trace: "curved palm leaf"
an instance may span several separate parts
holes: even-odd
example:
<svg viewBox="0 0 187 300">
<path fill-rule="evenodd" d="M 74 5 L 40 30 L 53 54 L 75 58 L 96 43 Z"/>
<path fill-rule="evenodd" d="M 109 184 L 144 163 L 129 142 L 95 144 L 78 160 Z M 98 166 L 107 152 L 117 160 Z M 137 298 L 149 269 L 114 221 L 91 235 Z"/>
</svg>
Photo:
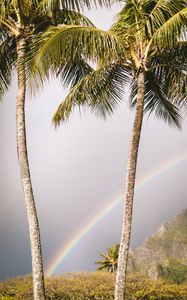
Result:
<svg viewBox="0 0 187 300">
<path fill-rule="evenodd" d="M 0 72 L 0 100 L 4 94 L 8 89 L 11 83 L 12 74 L 12 70 L 15 65 L 16 59 L 16 46 L 14 37 L 13 37 L 9 35 L 8 34 L 5 29 L 1 31 L 0 36 L 1 41 L 2 41 L 0 45 L 0 67 L 1 65 Z"/>
<path fill-rule="evenodd" d="M 59 67 L 59 71 L 58 71 L 57 75 L 62 81 L 65 87 L 70 87 L 70 88 L 74 86 L 84 77 L 92 72 L 93 72 L 93 68 L 85 61 L 84 61 L 80 55 L 78 56 L 79 55 L 72 60 L 66 61 L 66 63 Z"/>
<path fill-rule="evenodd" d="M 48 55 L 44 60 L 40 59 L 43 52 L 42 51 L 45 41 L 50 33 L 60 28 L 55 27 L 49 27 L 49 25 L 60 24 L 64 24 L 60 26 L 76 26 L 80 27 L 81 25 L 86 26 L 90 26 L 94 27 L 93 23 L 87 18 L 79 12 L 73 11 L 63 8 L 64 9 L 59 8 L 59 10 L 55 11 L 55 14 L 52 14 L 52 19 L 48 16 L 44 15 L 37 18 L 33 19 L 33 24 L 36 24 L 34 33 L 37 37 L 34 39 L 32 38 L 32 47 L 28 49 L 29 56 L 27 56 L 26 70 L 27 74 L 28 81 L 34 94 L 41 88 L 43 84 L 45 79 L 49 79 L 49 66 L 51 66 L 51 70 L 53 74 L 60 75 L 66 85 L 75 85 L 77 81 L 90 72 L 93 69 L 83 59 L 80 55 L 80 52 L 77 53 L 76 57 L 69 58 L 65 57 L 62 60 L 59 56 L 57 51 L 57 56 L 59 60 L 55 59 L 56 60 L 56 64 L 53 64 L 50 60 Z M 37 56 L 38 52 L 39 56 L 35 63 L 33 65 L 33 57 Z M 56 54 L 56 50 L 60 47 L 55 48 L 56 43 L 53 47 L 52 52 Z M 41 31 L 46 32 L 40 36 Z M 66 44 L 67 47 L 67 41 L 65 36 Z M 41 66 L 39 71 L 38 66 Z M 40 18 L 41 23 L 38 22 Z M 48 31 L 45 29 L 49 28 Z M 49 42 L 48 47 L 50 44 L 50 40 Z M 39 43 L 42 41 L 42 44 Z M 57 64 L 60 61 L 58 65 Z"/>
<path fill-rule="evenodd" d="M 151 114 L 153 111 L 157 117 L 162 119 L 167 122 L 171 125 L 174 125 L 180 128 L 181 126 L 181 116 L 179 110 L 175 105 L 174 103 L 176 98 L 176 94 L 173 93 L 170 97 L 169 99 L 167 93 L 168 88 L 167 87 L 168 81 L 169 80 L 165 81 L 157 76 L 156 72 L 152 70 L 146 73 L 145 96 L 145 101 L 144 99 L 145 106 L 144 110 L 149 112 Z M 138 81 L 134 80 L 131 86 L 131 101 L 130 106 L 133 107 L 136 105 L 137 97 L 137 82 Z M 160 74 L 163 72 L 159 72 Z"/>
<path fill-rule="evenodd" d="M 125 1 L 123 8 L 119 13 L 116 21 L 112 27 L 111 30 L 117 34 L 119 36 L 121 36 L 122 40 L 129 45 L 129 43 L 135 41 L 137 36 L 141 33 L 140 31 L 141 27 L 140 26 L 142 21 L 143 15 L 140 8 L 142 6 L 142 2 L 141 1 L 137 2 L 138 1 L 127 0 L 129 1 Z"/>
<path fill-rule="evenodd" d="M 186 8 L 186 0 L 182 0 L 178 1 L 174 0 L 162 0 L 154 1 L 150 0 L 145 2 L 143 5 L 143 10 L 146 15 L 146 18 L 149 25 L 148 28 L 152 28 L 151 29 L 150 33 L 152 34 L 158 29 L 167 21 L 173 16 L 179 12 Z"/>
<path fill-rule="evenodd" d="M 9 17 L 8 16 L 15 13 L 13 8 L 14 2 L 14 0 L 1 0 L 0 3 L 0 18 L 5 20 Z"/>
<path fill-rule="evenodd" d="M 68 9 L 60 9 L 56 15 L 52 18 L 46 15 L 39 16 L 35 16 L 32 21 L 34 25 L 35 29 L 32 37 L 32 41 L 29 43 L 29 47 L 27 51 L 28 55 L 27 58 L 26 69 L 28 81 L 32 86 L 34 92 L 40 88 L 44 81 L 44 79 L 49 78 L 49 74 L 47 70 L 47 66 L 43 66 L 46 71 L 42 73 L 41 68 L 37 75 L 33 72 L 37 64 L 33 64 L 32 59 L 37 55 L 37 51 L 40 52 L 38 49 L 39 45 L 39 40 L 41 40 L 39 33 L 47 31 L 47 28 L 55 23 L 60 24 L 64 24 L 68 25 L 72 24 L 78 26 L 82 25 L 87 26 L 94 26 L 91 21 L 79 12 L 67 10 Z M 80 58 L 78 63 L 78 59 L 69 60 L 69 64 L 66 60 L 54 70 L 57 74 L 62 73 L 62 69 L 65 73 L 63 78 L 66 78 L 67 74 L 67 66 L 71 67 L 71 71 L 73 71 L 73 67 L 76 67 L 78 76 L 78 67 L 79 69 L 79 74 L 83 74 L 83 75 L 87 74 L 88 64 L 84 63 L 82 58 Z M 76 81 L 76 78 L 74 83 L 71 83 L 74 85 Z M 80 69 L 78 65 L 80 63 Z M 33 79 L 33 73 L 35 76 Z M 70 65 L 70 60 L 72 62 Z M 79 76 L 78 78 L 83 78 Z M 32 78 L 32 83 L 30 82 Z M 36 35 L 36 38 L 33 37 Z M 67 81 L 63 81 L 64 83 Z M 70 69 L 69 74 L 70 76 Z"/>
<path fill-rule="evenodd" d="M 63 8 L 73 10 L 79 11 L 84 9 L 84 7 L 87 7 L 89 9 L 94 6 L 96 7 L 100 6 L 101 7 L 105 7 L 109 6 L 109 7 L 115 2 L 112 0 L 70 0 L 72 1 L 66 0 L 42 0 L 42 5 L 43 5 L 49 9 L 51 10 L 49 11 L 59 10 L 59 8 Z M 114 1 L 117 2 L 121 2 L 119 1 Z"/>
<path fill-rule="evenodd" d="M 30 76 L 30 68 L 33 74 L 33 82 L 35 81 L 34 89 L 40 87 L 39 81 L 42 85 L 45 79 L 49 79 L 51 74 L 59 74 L 59 67 L 61 71 L 61 77 L 65 80 L 66 85 L 72 81 L 72 85 L 73 85 L 86 74 L 87 74 L 91 71 L 91 67 L 89 67 L 88 62 L 92 60 L 98 61 L 100 64 L 106 61 L 116 61 L 119 54 L 119 45 L 115 36 L 109 32 L 86 26 L 68 25 L 64 25 L 57 27 L 51 27 L 38 40 L 30 53 L 31 57 L 33 56 L 34 60 L 29 62 L 29 78 Z M 73 71 L 73 67 L 76 67 L 77 71 Z M 65 72 L 64 75 L 62 73 Z"/>
<path fill-rule="evenodd" d="M 71 10 L 63 8 L 63 9 L 58 10 L 57 14 L 55 16 L 56 22 L 57 24 L 76 25 L 88 26 L 92 26 L 94 27 L 93 23 L 85 16 L 79 12 L 75 11 L 76 10 Z"/>
<path fill-rule="evenodd" d="M 118 59 L 119 53 L 119 45 L 117 42 L 117 38 L 112 34 L 108 32 L 103 30 L 99 30 L 93 27 L 82 26 L 72 25 L 63 25 L 56 27 L 51 27 L 42 35 L 38 41 L 37 47 L 37 53 L 36 48 L 32 49 L 35 54 L 36 58 L 34 62 L 33 70 L 36 71 L 39 69 L 43 77 L 50 69 L 55 70 L 62 64 L 69 60 L 74 59 L 77 55 L 81 53 L 84 59 L 89 60 L 100 61 L 111 59 L 109 61 Z"/>
<path fill-rule="evenodd" d="M 56 127 L 59 123 L 68 119 L 75 106 L 81 107 L 85 105 L 89 107 L 99 115 L 105 118 L 107 114 L 112 114 L 114 109 L 119 102 L 122 101 L 124 93 L 124 84 L 129 83 L 131 79 L 131 77 L 128 69 L 124 67 L 119 64 L 111 64 L 92 72 L 86 76 L 75 85 L 71 90 L 69 94 L 61 104 L 58 109 L 54 116 L 53 120 Z"/>
<path fill-rule="evenodd" d="M 187 15 L 187 11 L 186 0 L 182 0 L 178 1 L 174 0 L 166 1 L 168 0 L 162 0 L 164 1 L 158 0 L 160 1 L 148 1 L 145 6 L 144 10 L 147 15 L 145 25 L 145 31 L 146 35 L 150 41 L 148 45 L 148 49 L 146 51 L 147 53 L 152 43 L 158 47 L 163 48 L 169 48 L 181 40 L 186 40 Z"/>
<path fill-rule="evenodd" d="M 176 97 L 176 94 L 172 95 L 173 97 L 169 99 L 166 94 L 165 91 L 165 87 L 167 83 L 160 80 L 155 76 L 154 72 L 149 72 L 147 73 L 146 80 L 147 80 L 146 85 L 145 106 L 145 111 L 149 111 L 149 113 L 150 113 L 154 112 L 157 117 L 163 119 L 171 125 L 174 125 L 180 128 L 181 126 L 181 116 L 178 108 L 173 104 Z"/>
<path fill-rule="evenodd" d="M 186 88 L 187 78 L 187 42 L 177 42 L 176 46 L 158 55 L 155 55 L 152 61 L 152 67 L 149 69 L 154 69 L 156 75 L 160 81 L 165 82 L 165 86 L 164 90 L 167 95 L 167 97 L 173 100 L 175 96 L 175 104 L 186 107 L 187 99 L 187 92 Z"/>
</svg>

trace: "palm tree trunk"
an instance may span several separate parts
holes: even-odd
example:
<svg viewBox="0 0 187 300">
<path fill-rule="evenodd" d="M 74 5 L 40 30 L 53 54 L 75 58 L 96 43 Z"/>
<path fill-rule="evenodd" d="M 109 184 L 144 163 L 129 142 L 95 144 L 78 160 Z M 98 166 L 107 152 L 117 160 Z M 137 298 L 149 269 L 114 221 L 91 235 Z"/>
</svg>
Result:
<svg viewBox="0 0 187 300">
<path fill-rule="evenodd" d="M 25 59 L 25 38 L 21 29 L 20 28 L 20 33 L 17 38 L 17 63 L 18 85 L 18 92 L 16 100 L 16 115 L 17 137 L 17 148 L 19 165 L 22 184 L 27 213 L 29 228 L 31 248 L 32 261 L 33 281 L 33 291 L 35 300 L 45 300 L 45 294 L 44 281 L 42 260 L 41 245 L 39 227 L 33 192 L 32 188 L 31 179 L 28 160 L 27 153 L 26 139 L 25 118 L 25 104 L 26 82 L 25 67 L 24 63 Z"/>
<path fill-rule="evenodd" d="M 125 203 L 124 208 L 122 230 L 121 239 L 119 252 L 117 273 L 116 275 L 115 296 L 115 300 L 125 300 L 126 281 L 127 275 L 127 268 L 129 249 L 130 240 L 131 234 L 132 218 L 133 206 L 133 202 L 135 182 L 137 161 L 138 150 L 142 124 L 143 116 L 144 101 L 145 89 L 145 74 L 143 70 L 140 70 L 137 81 L 138 81 L 137 102 L 134 122 L 133 127 L 128 160 L 127 169 L 126 183 L 125 198 Z"/>
</svg>

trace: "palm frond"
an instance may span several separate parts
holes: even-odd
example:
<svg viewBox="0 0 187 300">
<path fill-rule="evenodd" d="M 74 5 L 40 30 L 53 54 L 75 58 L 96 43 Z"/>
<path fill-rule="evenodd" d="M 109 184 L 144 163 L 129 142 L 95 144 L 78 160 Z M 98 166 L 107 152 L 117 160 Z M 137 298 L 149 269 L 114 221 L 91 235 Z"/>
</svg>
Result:
<svg viewBox="0 0 187 300">
<path fill-rule="evenodd" d="M 115 108 L 118 104 L 123 99 L 124 91 L 123 87 L 130 82 L 131 78 L 128 69 L 118 64 L 110 64 L 90 73 L 86 76 L 73 87 L 68 95 L 65 99 L 61 104 L 55 114 L 53 119 L 55 126 L 68 119 L 75 106 L 80 107 L 85 105 L 93 110 L 97 115 L 105 118 L 108 114 L 112 114 Z"/>
<path fill-rule="evenodd" d="M 110 33 L 106 31 L 100 30 L 92 27 L 71 25 L 63 25 L 56 27 L 51 27 L 42 35 L 40 37 L 32 50 L 35 58 L 33 64 L 33 72 L 38 72 L 42 78 L 43 77 L 48 76 L 48 72 L 56 72 L 61 65 L 66 63 L 66 61 L 73 60 L 78 56 L 76 55 L 81 55 L 83 59 L 88 61 L 93 60 L 96 62 L 111 60 L 115 60 L 118 56 L 119 50 L 118 52 L 119 45 L 116 37 Z"/>
<path fill-rule="evenodd" d="M 65 87 L 69 87 L 71 88 L 77 84 L 81 79 L 92 72 L 93 72 L 93 68 L 84 60 L 83 60 L 81 56 L 78 56 L 73 59 L 75 60 L 70 60 L 66 61 L 63 65 L 59 67 L 59 69 L 57 73 L 57 77 L 59 77 Z"/>
<path fill-rule="evenodd" d="M 15 3 L 14 2 L 16 1 L 12 0 L 1 0 L 0 3 L 0 18 L 5 20 L 9 17 L 7 16 L 14 14 L 14 5 Z"/>
<path fill-rule="evenodd" d="M 187 107 L 187 42 L 178 42 L 175 46 L 154 56 L 152 60 L 152 67 L 155 71 L 155 75 L 161 82 L 165 82 L 165 86 L 164 90 L 170 100 L 171 98 L 173 102 L 182 109 Z"/>
<path fill-rule="evenodd" d="M 168 78 L 166 82 L 163 78 L 159 78 L 158 73 L 160 76 L 161 72 L 157 70 L 153 70 L 146 73 L 145 94 L 144 107 L 145 105 L 144 111 L 150 114 L 154 112 L 157 117 L 164 120 L 170 125 L 174 125 L 179 128 L 181 127 L 181 120 L 182 120 L 179 109 L 175 104 L 176 95 L 174 92 L 168 96 L 168 87 L 167 89 Z M 131 88 L 131 101 L 130 105 L 132 109 L 136 105 L 137 97 L 137 81 L 138 80 L 134 79 Z"/>
<path fill-rule="evenodd" d="M 163 16 L 159 16 L 158 11 L 157 13 L 154 17 L 155 27 L 152 38 L 154 43 L 155 44 L 159 47 L 169 48 L 171 47 L 181 40 L 186 40 L 187 34 L 186 36 L 187 20 L 187 12 L 186 1 L 175 1 L 176 5 L 174 6 L 174 2 L 172 6 L 173 7 L 174 7 L 172 13 L 168 12 L 168 16 L 165 17 L 166 12 L 162 12 Z M 180 6 L 178 5 L 177 7 L 177 2 L 179 2 Z M 171 1 L 167 1 L 168 4 Z M 153 20 L 152 22 L 152 27 L 153 25 Z"/>
<path fill-rule="evenodd" d="M 165 89 L 165 82 L 163 82 L 157 79 L 157 78 L 153 72 L 148 72 L 147 75 L 146 89 L 145 104 L 145 111 L 149 111 L 151 114 L 154 110 L 155 115 L 159 118 L 162 119 L 168 123 L 168 124 L 177 126 L 179 129 L 181 126 L 181 116 L 179 110 L 173 103 L 175 99 L 175 94 L 171 95 L 168 99 Z"/>
<path fill-rule="evenodd" d="M 106 254 L 99 252 L 99 254 L 105 259 L 103 260 L 98 260 L 94 263 L 101 265 L 96 269 L 99 271 L 105 269 L 107 269 L 107 271 L 114 272 L 116 271 L 117 267 L 118 260 L 119 244 L 116 244 L 111 247 L 108 247 L 107 245 L 107 254 Z"/>
<path fill-rule="evenodd" d="M 94 24 L 85 16 L 79 12 L 77 12 L 74 10 L 70 10 L 63 8 L 54 13 L 53 18 L 54 20 L 55 18 L 56 23 L 55 25 L 61 24 L 70 25 L 75 25 L 90 26 L 94 27 Z"/>
<path fill-rule="evenodd" d="M 143 15 L 141 11 L 141 7 L 142 5 L 141 1 L 136 1 L 128 0 L 127 2 L 126 0 L 122 9 L 117 16 L 116 23 L 112 26 L 111 30 L 117 34 L 118 35 L 122 36 L 123 40 L 129 38 L 133 40 L 134 36 L 132 35 L 137 35 L 137 34 L 139 30 L 139 26 L 142 20 Z"/>
<path fill-rule="evenodd" d="M 110 7 L 114 2 L 113 0 L 70 0 L 72 1 L 66 0 L 42 0 L 42 5 L 44 6 L 51 11 L 56 10 L 57 10 L 60 8 L 72 10 L 81 11 L 86 7 L 89 9 L 90 9 L 95 6 L 96 7 L 100 6 L 101 7 Z M 120 2 L 121 1 L 117 1 L 115 2 Z"/>
<path fill-rule="evenodd" d="M 16 46 L 14 37 L 10 36 L 4 32 L 2 31 L 1 30 L 0 39 L 1 37 L 0 50 L 0 98 L 1 100 L 4 94 L 8 89 L 11 83 L 12 73 L 13 67 L 15 66 L 16 58 Z M 6 39 L 5 37 L 6 34 Z"/>
</svg>

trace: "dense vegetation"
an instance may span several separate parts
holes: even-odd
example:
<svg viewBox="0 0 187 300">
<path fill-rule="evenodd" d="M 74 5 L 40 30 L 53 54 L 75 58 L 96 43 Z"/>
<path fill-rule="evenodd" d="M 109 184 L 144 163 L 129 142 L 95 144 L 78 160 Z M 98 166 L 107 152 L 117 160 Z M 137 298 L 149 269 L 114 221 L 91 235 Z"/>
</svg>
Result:
<svg viewBox="0 0 187 300">
<path fill-rule="evenodd" d="M 187 266 L 185 262 L 178 259 L 179 260 L 171 258 L 170 258 L 165 265 L 158 265 L 158 269 L 159 277 L 160 277 L 172 283 L 178 283 L 178 284 L 182 283 L 186 281 L 187 283 Z"/>
<path fill-rule="evenodd" d="M 63 276 L 54 277 L 46 279 L 46 299 L 49 300 L 61 299 L 66 300 L 109 300 L 114 299 L 113 292 L 114 294 L 114 283 L 115 279 L 114 274 L 102 272 L 97 272 L 93 273 L 86 273 L 66 274 Z M 134 274 L 129 276 L 127 291 L 127 300 L 160 300 L 165 299 L 169 300 L 172 299 L 183 300 L 187 299 L 187 282 L 179 285 L 160 280 L 151 280 L 139 274 Z M 0 283 L 0 300 L 11 300 L 13 299 L 18 300 L 32 300 L 32 283 L 31 276 L 26 276 L 24 277 L 19 277 Z"/>
</svg>

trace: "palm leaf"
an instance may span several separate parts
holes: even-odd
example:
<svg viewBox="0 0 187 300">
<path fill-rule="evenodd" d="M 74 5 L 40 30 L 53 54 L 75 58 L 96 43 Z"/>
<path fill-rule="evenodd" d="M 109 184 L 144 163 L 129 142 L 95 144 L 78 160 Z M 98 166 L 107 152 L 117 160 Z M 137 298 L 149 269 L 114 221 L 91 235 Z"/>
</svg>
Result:
<svg viewBox="0 0 187 300">
<path fill-rule="evenodd" d="M 172 13 L 168 13 L 169 16 L 158 19 L 161 21 L 157 21 L 157 26 L 154 26 L 157 28 L 154 32 L 152 37 L 154 44 L 159 45 L 157 46 L 166 48 L 165 47 L 169 48 L 175 44 L 180 40 L 186 39 L 187 16 L 187 12 L 186 1 L 180 1 L 179 0 L 180 6 L 176 4 L 175 7 L 176 8 Z M 158 11 L 157 13 L 157 19 L 158 17 Z M 156 16 L 154 19 L 155 20 Z"/>
<path fill-rule="evenodd" d="M 69 94 L 61 104 L 58 109 L 54 116 L 53 120 L 56 126 L 62 122 L 68 119 L 71 113 L 75 107 L 86 106 L 91 108 L 97 115 L 105 118 L 108 114 L 112 114 L 114 110 L 120 101 L 122 101 L 124 93 L 124 84 L 128 84 L 131 79 L 128 69 L 118 64 L 111 64 L 92 72 L 86 76 L 74 86 L 71 90 Z"/>
<path fill-rule="evenodd" d="M 157 77 L 160 81 L 165 82 L 165 86 L 164 90 L 168 98 L 173 99 L 174 103 L 180 106 L 180 108 L 187 107 L 187 42 L 178 42 L 175 46 L 162 53 L 155 55 L 152 61 L 152 69 L 154 69 Z"/>
<path fill-rule="evenodd" d="M 33 73 L 38 73 L 38 75 L 41 79 L 48 78 L 50 72 L 53 74 L 59 71 L 59 66 L 64 65 L 68 62 L 73 61 L 80 55 L 86 61 L 94 60 L 100 63 L 106 60 L 115 60 L 118 55 L 118 50 L 119 46 L 116 37 L 110 33 L 102 30 L 99 30 L 93 27 L 82 26 L 72 25 L 63 25 L 56 27 L 51 27 L 43 34 L 35 44 L 31 52 L 31 56 L 34 55 L 34 60 L 32 64 Z"/>
<path fill-rule="evenodd" d="M 174 103 L 177 96 L 173 93 L 169 98 L 167 94 L 168 90 L 167 86 L 168 80 L 166 82 L 162 77 L 162 81 L 159 77 L 156 71 L 153 70 L 146 73 L 145 95 L 144 106 L 145 106 L 144 110 L 150 114 L 154 112 L 157 117 L 162 119 L 168 123 L 168 124 L 177 126 L 179 129 L 181 126 L 181 116 L 179 110 Z M 130 106 L 133 107 L 136 105 L 137 99 L 137 81 L 138 80 L 134 79 L 131 88 L 131 101 Z M 162 72 L 157 72 L 160 74 Z"/>
<path fill-rule="evenodd" d="M 179 111 L 179 110 L 173 103 L 175 99 L 175 94 L 171 95 L 169 100 L 165 91 L 165 85 L 168 83 L 158 80 L 158 79 L 153 72 L 148 72 L 146 78 L 147 82 L 146 83 L 146 90 L 147 92 L 145 98 L 145 111 L 149 111 L 151 114 L 154 110 L 155 115 L 159 118 L 163 119 L 171 125 L 176 125 L 179 129 L 181 126 L 181 117 Z"/>
<path fill-rule="evenodd" d="M 59 10 L 59 8 L 60 8 L 79 11 L 84 9 L 84 7 L 87 7 L 89 9 L 94 6 L 96 7 L 100 6 L 101 7 L 110 7 L 113 3 L 114 1 L 112 0 L 70 0 L 72 1 L 66 0 L 44 0 L 42 1 L 42 5 L 43 5 L 51 11 L 55 10 Z M 119 2 L 120 1 L 115 1 L 117 2 Z"/>
<path fill-rule="evenodd" d="M 122 10 L 121 10 L 117 16 L 117 19 L 111 30 L 115 32 L 117 35 L 121 35 L 124 41 L 125 39 L 127 43 L 129 38 L 134 41 L 134 35 L 137 35 L 139 30 L 143 15 L 141 12 L 141 8 L 142 4 L 141 1 L 137 2 L 138 1 L 127 0 L 124 5 Z"/>
<path fill-rule="evenodd" d="M 9 17 L 8 16 L 14 13 L 14 0 L 1 0 L 0 3 L 0 18 L 5 20 Z"/>
<path fill-rule="evenodd" d="M 2 30 L 0 36 L 1 40 L 0 47 L 0 93 L 0 100 L 4 94 L 8 89 L 11 83 L 12 74 L 12 70 L 15 65 L 16 57 L 16 47 L 15 40 L 13 37 L 9 36 L 6 30 Z"/>
<path fill-rule="evenodd" d="M 75 10 L 70 10 L 63 8 L 64 9 L 60 9 L 54 14 L 53 18 L 55 18 L 56 22 L 55 26 L 56 25 L 58 24 L 75 25 L 90 26 L 94 27 L 93 23 L 85 16 L 79 12 L 73 11 Z"/>
<path fill-rule="evenodd" d="M 61 79 L 64 86 L 66 87 L 70 87 L 70 88 L 74 86 L 84 77 L 92 72 L 93 72 L 93 68 L 85 61 L 83 60 L 81 56 L 78 56 L 73 59 L 75 60 L 70 60 L 66 61 L 63 65 L 59 67 L 59 71 L 57 72 L 57 76 Z"/>
</svg>

